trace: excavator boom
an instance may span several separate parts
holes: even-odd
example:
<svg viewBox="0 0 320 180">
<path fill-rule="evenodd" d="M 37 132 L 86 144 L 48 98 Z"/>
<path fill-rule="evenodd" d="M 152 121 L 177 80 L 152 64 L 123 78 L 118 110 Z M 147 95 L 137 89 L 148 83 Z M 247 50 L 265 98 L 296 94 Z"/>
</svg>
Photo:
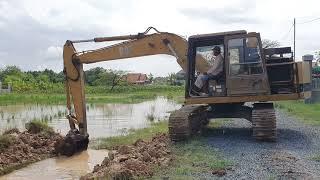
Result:
<svg viewBox="0 0 320 180">
<path fill-rule="evenodd" d="M 143 33 L 139 33 L 135 35 L 118 36 L 110 37 L 102 37 L 85 40 L 67 41 L 64 46 L 63 54 L 64 64 L 64 71 L 66 79 L 65 85 L 66 89 L 67 97 L 68 118 L 71 131 L 66 135 L 69 143 L 62 142 L 57 146 L 56 150 L 62 154 L 71 155 L 79 149 L 84 149 L 87 147 L 88 139 L 85 98 L 84 85 L 85 87 L 83 64 L 93 63 L 97 62 L 115 60 L 160 54 L 164 54 L 174 56 L 177 60 L 178 63 L 185 72 L 187 72 L 187 51 L 188 45 L 187 40 L 175 34 L 164 32 L 160 32 L 155 29 L 157 33 L 151 34 L 147 34 L 150 30 L 155 28 L 150 27 Z M 94 50 L 77 52 L 73 44 L 75 43 L 94 42 L 118 41 L 122 40 L 123 42 L 109 46 Z M 198 61 L 196 69 L 200 72 L 206 72 L 208 69 L 208 65 L 206 60 L 200 57 Z M 77 140 L 78 143 L 71 142 L 70 137 Z M 72 114 L 72 103 L 74 108 L 75 114 Z"/>
</svg>

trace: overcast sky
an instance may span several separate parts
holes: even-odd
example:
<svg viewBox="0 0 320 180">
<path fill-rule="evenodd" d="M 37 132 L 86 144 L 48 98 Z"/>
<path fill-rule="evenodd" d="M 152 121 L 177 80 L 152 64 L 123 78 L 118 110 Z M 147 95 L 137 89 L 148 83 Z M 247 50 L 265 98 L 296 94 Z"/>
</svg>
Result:
<svg viewBox="0 0 320 180">
<path fill-rule="evenodd" d="M 154 26 L 159 30 L 178 34 L 187 37 L 194 34 L 209 33 L 242 29 L 261 33 L 262 38 L 280 41 L 283 46 L 293 46 L 293 29 L 289 32 L 294 17 L 297 17 L 297 32 L 296 51 L 298 59 L 305 54 L 311 54 L 320 49 L 320 20 L 313 20 L 320 17 L 319 8 L 320 4 L 319 0 L 306 0 L 302 1 L 280 0 L 257 1 L 251 0 L 229 0 L 225 1 L 219 0 L 163 0 L 159 1 L 141 0 L 59 0 L 52 1 L 35 0 L 0 0 L 0 68 L 9 65 L 17 65 L 24 70 L 40 70 L 47 68 L 57 71 L 62 71 L 62 47 L 66 39 L 88 39 L 98 36 L 107 36 L 131 34 L 142 32 L 149 26 Z M 98 63 L 93 65 L 85 65 L 85 69 L 100 66 L 107 68 L 126 70 L 136 72 L 152 73 L 157 76 L 164 76 L 171 72 L 177 72 L 180 68 L 173 57 L 162 55 L 109 62 Z M 77 46 L 78 50 L 84 50 L 88 45 Z"/>
</svg>

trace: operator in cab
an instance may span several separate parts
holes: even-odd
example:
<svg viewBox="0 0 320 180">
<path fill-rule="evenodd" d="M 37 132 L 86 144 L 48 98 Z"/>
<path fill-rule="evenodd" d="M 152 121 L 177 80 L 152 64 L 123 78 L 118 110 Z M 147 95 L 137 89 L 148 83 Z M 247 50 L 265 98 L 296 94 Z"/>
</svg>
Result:
<svg viewBox="0 0 320 180">
<path fill-rule="evenodd" d="M 203 88 L 205 84 L 209 79 L 212 80 L 218 80 L 222 77 L 224 60 L 222 55 L 221 54 L 221 48 L 218 46 L 214 46 L 216 47 L 212 48 L 213 53 L 214 57 L 212 58 L 213 64 L 211 68 L 206 72 L 202 74 L 198 75 L 198 76 L 195 82 L 192 92 L 192 94 L 197 95 L 202 95 L 201 91 Z"/>
</svg>

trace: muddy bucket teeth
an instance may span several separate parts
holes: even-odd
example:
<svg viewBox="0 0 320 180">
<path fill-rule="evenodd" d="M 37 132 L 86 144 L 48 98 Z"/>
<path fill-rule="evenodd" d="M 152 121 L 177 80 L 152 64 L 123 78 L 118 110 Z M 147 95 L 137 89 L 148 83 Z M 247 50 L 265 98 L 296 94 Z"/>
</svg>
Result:
<svg viewBox="0 0 320 180">
<path fill-rule="evenodd" d="M 56 154 L 71 156 L 77 152 L 79 152 L 87 149 L 89 141 L 89 136 L 87 135 L 81 135 L 78 131 L 74 131 L 70 130 L 68 134 L 62 139 L 55 144 L 55 150 Z"/>
</svg>

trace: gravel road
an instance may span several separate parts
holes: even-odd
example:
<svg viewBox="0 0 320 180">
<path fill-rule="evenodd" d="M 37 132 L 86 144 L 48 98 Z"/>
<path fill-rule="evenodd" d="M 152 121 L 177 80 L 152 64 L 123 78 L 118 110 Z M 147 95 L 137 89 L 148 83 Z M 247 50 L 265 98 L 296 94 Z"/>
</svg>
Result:
<svg viewBox="0 0 320 180">
<path fill-rule="evenodd" d="M 281 111 L 276 112 L 277 118 L 278 138 L 277 142 L 272 143 L 268 142 L 256 142 L 251 136 L 251 124 L 244 120 L 238 119 L 234 119 L 224 122 L 221 128 L 213 130 L 213 134 L 209 136 L 208 140 L 210 145 L 219 151 L 222 152 L 225 158 L 230 160 L 233 164 L 231 170 L 228 170 L 226 175 L 218 179 L 303 179 L 320 179 L 320 162 L 310 159 L 316 155 L 320 155 L 320 127 L 315 127 L 301 123 L 295 118 L 287 115 L 287 114 Z"/>
</svg>

